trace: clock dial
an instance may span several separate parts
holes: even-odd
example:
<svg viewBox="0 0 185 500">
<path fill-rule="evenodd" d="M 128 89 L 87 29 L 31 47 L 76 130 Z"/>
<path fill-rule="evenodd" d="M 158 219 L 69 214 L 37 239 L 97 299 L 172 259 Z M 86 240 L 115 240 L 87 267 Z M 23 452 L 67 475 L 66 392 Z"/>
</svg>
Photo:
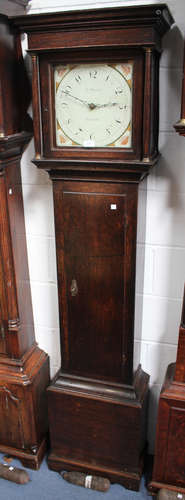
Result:
<svg viewBox="0 0 185 500">
<path fill-rule="evenodd" d="M 106 64 L 86 64 L 76 65 L 56 66 L 54 70 L 55 90 L 56 141 L 58 147 L 69 146 L 98 147 L 118 147 L 127 148 L 131 147 L 132 137 L 132 126 L 131 122 L 132 112 L 132 84 L 133 64 L 131 62 L 112 65 Z"/>
</svg>

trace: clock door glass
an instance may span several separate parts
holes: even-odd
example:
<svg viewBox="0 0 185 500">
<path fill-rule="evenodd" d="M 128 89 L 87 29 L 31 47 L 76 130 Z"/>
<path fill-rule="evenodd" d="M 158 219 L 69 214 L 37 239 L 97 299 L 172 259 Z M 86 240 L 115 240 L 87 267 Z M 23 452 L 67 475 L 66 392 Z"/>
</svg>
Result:
<svg viewBox="0 0 185 500">
<path fill-rule="evenodd" d="M 127 63 L 111 64 L 91 64 L 69 65 L 57 65 L 54 69 L 55 103 L 56 133 L 56 143 L 58 147 L 70 146 L 130 148 L 132 145 L 132 99 L 133 65 L 132 61 Z"/>
</svg>

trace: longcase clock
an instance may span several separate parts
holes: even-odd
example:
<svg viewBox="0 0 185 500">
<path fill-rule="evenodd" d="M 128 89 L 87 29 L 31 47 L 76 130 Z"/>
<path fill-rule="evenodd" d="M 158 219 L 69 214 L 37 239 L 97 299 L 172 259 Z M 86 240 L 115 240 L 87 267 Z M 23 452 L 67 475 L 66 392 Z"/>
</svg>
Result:
<svg viewBox="0 0 185 500">
<path fill-rule="evenodd" d="M 6 16 L 0 15 L 0 451 L 18 457 L 28 467 L 38 469 L 46 449 L 46 434 L 48 430 L 46 399 L 46 388 L 49 383 L 49 368 L 48 357 L 37 345 L 35 341 L 29 277 L 26 244 L 20 165 L 20 160 L 24 149 L 32 137 L 32 123 L 26 111 L 31 99 L 31 93 L 21 53 L 20 37 L 16 32 Z"/>
<path fill-rule="evenodd" d="M 181 321 L 179 331 L 179 338 L 176 363 L 172 363 L 168 366 L 160 395 L 158 413 L 154 465 L 152 479 L 149 488 L 151 492 L 156 493 L 159 489 L 163 488 L 180 492 L 185 494 L 185 477 L 184 473 L 185 463 L 184 453 L 185 439 L 185 366 L 184 358 L 185 344 L 185 292 L 184 294 Z"/>
<path fill-rule="evenodd" d="M 180 325 L 176 363 L 171 363 L 167 369 L 164 382 L 161 391 L 159 402 L 156 437 L 155 448 L 155 456 L 152 480 L 150 486 L 151 491 L 155 492 L 162 487 L 168 489 L 185 493 L 185 459 L 184 455 L 185 439 L 185 347 L 185 290 L 184 292 L 181 321 Z M 181 116 L 179 121 L 174 125 L 176 132 L 185 137 L 185 51 L 184 53 L 184 62 L 182 86 L 181 111 Z"/>
<path fill-rule="evenodd" d="M 170 27 L 173 20 L 166 5 L 161 4 L 136 8 L 112 8 L 27 16 L 14 19 L 14 25 L 28 34 L 28 50 L 32 57 L 33 67 L 33 96 L 35 151 L 34 163 L 41 169 L 47 170 L 53 182 L 58 278 L 59 306 L 62 354 L 61 369 L 48 389 L 48 398 L 51 451 L 48 465 L 54 470 L 69 469 L 104 475 L 113 480 L 137 491 L 142 471 L 142 457 L 146 443 L 146 413 L 149 376 L 140 367 L 133 374 L 133 357 L 136 243 L 138 188 L 139 183 L 158 159 L 158 70 L 162 36 Z"/>
</svg>

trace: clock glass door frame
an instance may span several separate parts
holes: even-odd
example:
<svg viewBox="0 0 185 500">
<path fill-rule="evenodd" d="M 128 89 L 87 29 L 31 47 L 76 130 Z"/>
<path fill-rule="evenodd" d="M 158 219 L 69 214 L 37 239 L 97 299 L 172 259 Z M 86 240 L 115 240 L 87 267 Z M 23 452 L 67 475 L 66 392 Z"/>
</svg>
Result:
<svg viewBox="0 0 185 500">
<path fill-rule="evenodd" d="M 96 50 L 96 56 L 92 50 L 72 51 L 61 51 L 53 53 L 40 55 L 40 87 L 41 109 L 43 149 L 43 157 L 53 159 L 72 159 L 93 161 L 100 160 L 114 161 L 140 160 L 142 156 L 142 114 L 143 92 L 144 84 L 143 73 L 144 57 L 141 50 L 137 50 L 111 49 Z M 100 63 L 110 64 L 129 63 L 133 63 L 133 72 L 132 79 L 133 83 L 132 92 L 132 143 L 131 147 L 87 147 L 73 146 L 63 147 L 57 146 L 56 139 L 56 128 L 54 74 L 55 68 L 60 65 L 75 64 L 102 64 Z"/>
</svg>

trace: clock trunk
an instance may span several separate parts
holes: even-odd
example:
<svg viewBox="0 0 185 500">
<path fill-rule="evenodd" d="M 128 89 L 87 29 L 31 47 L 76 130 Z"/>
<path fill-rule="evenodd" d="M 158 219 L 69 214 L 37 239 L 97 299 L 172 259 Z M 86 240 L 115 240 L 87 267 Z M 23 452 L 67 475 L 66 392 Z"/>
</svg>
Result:
<svg viewBox="0 0 185 500">
<path fill-rule="evenodd" d="M 60 315 L 63 368 L 73 374 L 95 378 L 102 378 L 108 381 L 128 384 L 132 384 L 133 369 L 132 365 L 134 310 L 134 279 L 136 244 L 137 210 L 137 185 L 91 182 L 74 182 L 54 180 L 54 196 L 59 295 L 60 299 Z"/>
</svg>

